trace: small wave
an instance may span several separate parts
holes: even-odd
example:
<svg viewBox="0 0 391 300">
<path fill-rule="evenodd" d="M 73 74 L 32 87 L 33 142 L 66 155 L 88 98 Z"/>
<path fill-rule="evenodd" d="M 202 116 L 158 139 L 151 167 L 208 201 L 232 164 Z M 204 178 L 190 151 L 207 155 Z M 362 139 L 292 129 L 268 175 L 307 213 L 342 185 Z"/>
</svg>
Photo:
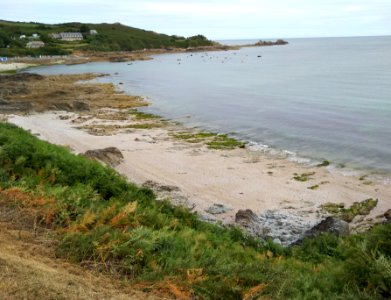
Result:
<svg viewBox="0 0 391 300">
<path fill-rule="evenodd" d="M 248 144 L 248 149 L 252 151 L 256 151 L 260 152 L 281 158 L 285 158 L 289 160 L 290 161 L 294 162 L 308 166 L 313 166 L 317 165 L 321 163 L 321 161 L 299 156 L 295 152 L 284 149 L 285 150 L 280 150 L 272 147 L 268 145 L 259 143 L 252 141 L 251 140 Z"/>
</svg>

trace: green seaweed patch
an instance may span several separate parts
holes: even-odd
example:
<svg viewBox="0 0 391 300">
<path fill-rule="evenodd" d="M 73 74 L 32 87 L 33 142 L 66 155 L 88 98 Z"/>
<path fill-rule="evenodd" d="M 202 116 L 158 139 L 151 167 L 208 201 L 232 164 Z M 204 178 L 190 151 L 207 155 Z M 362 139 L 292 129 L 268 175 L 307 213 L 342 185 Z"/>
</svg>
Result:
<svg viewBox="0 0 391 300">
<path fill-rule="evenodd" d="M 317 167 L 326 167 L 330 165 L 330 162 L 328 160 L 324 160 L 323 162 L 317 165 Z"/>
<path fill-rule="evenodd" d="M 3 70 L 5 71 L 0 71 L 0 74 L 8 75 L 15 74 L 19 71 L 15 70 Z"/>
<path fill-rule="evenodd" d="M 294 173 L 294 175 L 293 179 L 297 181 L 304 182 L 309 181 L 307 180 L 314 179 L 311 176 L 315 175 L 315 172 L 306 172 L 308 173 L 303 173 L 299 175 L 298 173 Z"/>
<path fill-rule="evenodd" d="M 130 124 L 125 126 L 125 128 L 134 129 L 146 129 L 159 128 L 164 126 L 164 123 L 143 123 L 141 124 Z"/>
<path fill-rule="evenodd" d="M 227 150 L 238 148 L 245 148 L 245 143 L 239 141 L 224 134 L 219 134 L 208 132 L 199 132 L 195 133 L 187 132 L 180 132 L 172 135 L 174 138 L 184 140 L 190 143 L 205 143 L 209 149 L 213 149 L 222 150 L 222 149 Z"/>
<path fill-rule="evenodd" d="M 159 119 L 162 117 L 157 115 L 149 113 L 145 113 L 137 110 L 130 110 L 130 112 L 129 113 L 134 116 L 136 120 L 146 120 L 155 119 Z"/>
<path fill-rule="evenodd" d="M 217 136 L 217 134 L 208 132 L 191 133 L 187 132 L 181 132 L 174 134 L 174 138 L 180 139 L 188 141 L 192 141 L 196 140 L 200 142 L 204 141 L 203 140 L 208 138 Z"/>
<path fill-rule="evenodd" d="M 319 188 L 319 185 L 314 185 L 312 186 L 306 188 L 308 189 L 315 190 Z"/>
<path fill-rule="evenodd" d="M 345 205 L 342 203 L 337 204 L 335 203 L 327 203 L 321 206 L 322 210 L 323 210 L 338 217 L 347 222 L 351 222 L 355 216 L 360 215 L 368 215 L 374 207 L 375 208 L 378 202 L 378 199 L 369 198 L 361 202 L 354 202 L 349 208 L 345 208 Z"/>
<path fill-rule="evenodd" d="M 206 143 L 209 149 L 225 150 L 229 150 L 237 148 L 243 148 L 245 147 L 245 143 L 239 141 L 224 134 L 222 135 L 218 135 L 211 141 Z"/>
</svg>

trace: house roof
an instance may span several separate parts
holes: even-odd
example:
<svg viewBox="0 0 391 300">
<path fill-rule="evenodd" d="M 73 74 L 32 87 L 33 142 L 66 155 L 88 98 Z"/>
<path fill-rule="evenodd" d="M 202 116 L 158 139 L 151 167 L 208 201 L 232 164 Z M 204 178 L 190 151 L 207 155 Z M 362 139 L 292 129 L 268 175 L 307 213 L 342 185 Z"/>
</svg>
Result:
<svg viewBox="0 0 391 300">
<path fill-rule="evenodd" d="M 62 37 L 60 38 L 83 38 L 83 35 L 79 32 L 62 32 L 58 34 Z"/>
</svg>

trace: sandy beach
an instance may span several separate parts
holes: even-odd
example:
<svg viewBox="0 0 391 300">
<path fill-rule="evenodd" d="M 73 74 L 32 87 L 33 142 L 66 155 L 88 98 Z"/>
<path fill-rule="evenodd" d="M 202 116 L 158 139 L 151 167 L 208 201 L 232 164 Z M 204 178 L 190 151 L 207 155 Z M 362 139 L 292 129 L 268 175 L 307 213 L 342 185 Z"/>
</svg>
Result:
<svg viewBox="0 0 391 300">
<path fill-rule="evenodd" d="M 33 66 L 30 64 L 18 62 L 14 62 L 12 63 L 0 63 L 0 72 L 16 70 L 24 69 L 25 68 Z"/>
<path fill-rule="evenodd" d="M 115 168 L 131 181 L 140 184 L 150 181 L 179 188 L 180 202 L 210 219 L 216 219 L 228 223 L 233 222 L 237 211 L 241 209 L 249 209 L 259 214 L 271 209 L 297 215 L 307 220 L 318 220 L 325 216 L 320 207 L 324 203 L 344 203 L 347 207 L 353 203 L 370 198 L 378 199 L 378 205 L 366 216 L 357 216 L 350 225 L 352 229 L 364 228 L 370 223 L 382 221 L 384 212 L 390 208 L 391 185 L 384 181 L 368 180 L 364 181 L 357 175 L 344 175 L 340 172 L 330 171 L 328 167 L 309 167 L 277 157 L 247 149 L 223 150 L 212 150 L 201 144 L 193 144 L 172 138 L 172 133 L 184 129 L 179 126 L 170 125 L 162 128 L 120 130 L 105 136 L 95 135 L 79 128 L 82 125 L 101 124 L 112 125 L 130 121 L 105 120 L 88 117 L 84 123 L 78 114 L 67 112 L 49 112 L 24 116 L 10 116 L 9 121 L 30 131 L 40 138 L 56 144 L 68 146 L 76 153 L 83 153 L 88 150 L 115 146 L 123 153 L 124 161 Z M 223 204 L 228 212 L 212 215 L 205 211 L 213 204 Z M 313 173 L 308 181 L 302 182 L 294 179 L 294 174 Z"/>
</svg>

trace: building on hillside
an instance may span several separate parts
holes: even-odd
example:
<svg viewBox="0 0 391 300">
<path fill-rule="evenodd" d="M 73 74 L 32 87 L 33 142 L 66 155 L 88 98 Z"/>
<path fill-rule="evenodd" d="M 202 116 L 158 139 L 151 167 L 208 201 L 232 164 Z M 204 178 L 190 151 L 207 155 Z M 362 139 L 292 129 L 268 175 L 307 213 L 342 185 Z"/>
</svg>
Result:
<svg viewBox="0 0 391 300">
<path fill-rule="evenodd" d="M 90 35 L 94 35 L 98 34 L 97 30 L 92 29 L 89 31 Z"/>
<path fill-rule="evenodd" d="M 26 39 L 26 35 L 20 35 L 19 39 Z"/>
<path fill-rule="evenodd" d="M 40 48 L 45 46 L 45 43 L 41 41 L 31 41 L 27 43 L 26 46 L 28 48 Z"/>
<path fill-rule="evenodd" d="M 59 33 L 53 33 L 52 32 L 51 37 L 55 39 L 60 39 L 64 41 L 76 41 L 83 40 L 83 35 L 79 32 L 61 32 Z"/>
</svg>

